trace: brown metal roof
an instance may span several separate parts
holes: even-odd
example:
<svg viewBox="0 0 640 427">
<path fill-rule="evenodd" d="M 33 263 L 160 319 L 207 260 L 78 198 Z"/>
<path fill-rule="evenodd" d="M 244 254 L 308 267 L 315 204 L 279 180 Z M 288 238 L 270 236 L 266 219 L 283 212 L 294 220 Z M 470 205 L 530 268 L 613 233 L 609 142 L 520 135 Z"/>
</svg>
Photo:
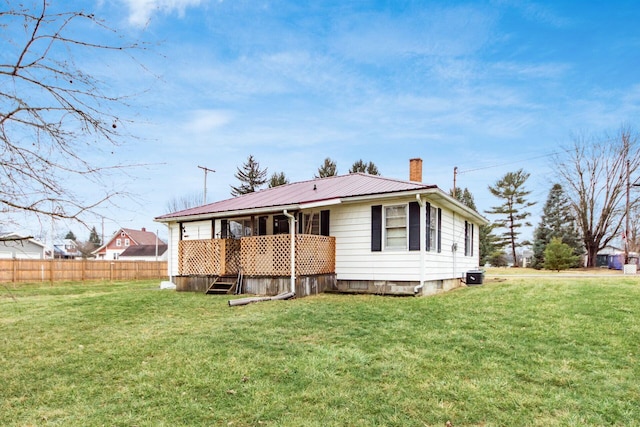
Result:
<svg viewBox="0 0 640 427">
<path fill-rule="evenodd" d="M 155 256 L 157 250 L 157 255 L 159 256 L 163 255 L 166 251 L 168 246 L 164 244 L 153 245 L 146 244 L 144 245 L 138 245 L 130 246 L 118 256 L 120 258 L 143 256 Z"/>
<path fill-rule="evenodd" d="M 282 207 L 313 203 L 320 203 L 337 199 L 341 200 L 353 197 L 391 193 L 437 188 L 436 186 L 415 182 L 392 179 L 361 173 L 353 173 L 353 174 L 316 179 L 288 184 L 251 193 L 201 206 L 159 216 L 156 220 L 169 220 L 176 218 L 261 208 Z"/>
<path fill-rule="evenodd" d="M 123 231 L 133 240 L 136 245 L 155 245 L 156 243 L 157 237 L 155 233 L 144 230 L 138 230 L 126 228 L 122 228 L 121 231 Z M 161 239 L 157 239 L 159 243 L 165 243 Z M 117 236 L 119 233 L 113 236 Z"/>
</svg>

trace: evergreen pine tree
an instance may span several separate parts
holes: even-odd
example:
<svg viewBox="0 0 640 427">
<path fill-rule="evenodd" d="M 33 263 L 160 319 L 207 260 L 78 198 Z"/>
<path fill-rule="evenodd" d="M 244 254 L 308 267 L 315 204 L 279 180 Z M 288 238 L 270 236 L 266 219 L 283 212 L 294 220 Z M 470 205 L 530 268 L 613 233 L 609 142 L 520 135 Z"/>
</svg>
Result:
<svg viewBox="0 0 640 427">
<path fill-rule="evenodd" d="M 489 186 L 489 190 L 494 196 L 503 200 L 503 204 L 492 208 L 484 212 L 494 215 L 499 215 L 503 217 L 495 221 L 496 227 L 506 229 L 498 238 L 498 245 L 503 246 L 510 245 L 514 265 L 517 265 L 516 249 L 518 244 L 517 238 L 520 234 L 521 227 L 532 225 L 525 220 L 530 216 L 530 212 L 524 210 L 536 204 L 533 202 L 528 202 L 526 198 L 531 192 L 524 189 L 524 184 L 530 175 L 521 169 L 515 172 L 509 172 L 493 186 Z"/>
<path fill-rule="evenodd" d="M 231 196 L 237 196 L 254 192 L 262 185 L 266 183 L 267 168 L 261 170 L 259 164 L 252 155 L 249 155 L 246 162 L 242 166 L 242 168 L 237 167 L 237 171 L 234 175 L 241 183 L 238 187 L 231 186 Z"/>
<path fill-rule="evenodd" d="M 546 269 L 559 271 L 567 269 L 573 266 L 578 261 L 579 257 L 573 254 L 573 248 L 572 248 L 557 237 L 553 237 L 544 250 L 544 264 Z"/>
<path fill-rule="evenodd" d="M 545 253 L 545 249 L 553 238 L 558 238 L 572 249 L 574 255 L 578 258 L 583 252 L 583 244 L 576 228 L 576 222 L 572 212 L 569 200 L 565 194 L 561 185 L 556 183 L 551 189 L 546 202 L 543 208 L 543 212 L 539 224 L 534 231 L 533 254 L 532 267 L 538 269 L 544 268 Z M 579 257 L 577 263 L 573 267 L 578 266 L 579 262 Z"/>
<path fill-rule="evenodd" d="M 371 175 L 380 175 L 379 171 L 376 165 L 372 162 L 365 163 L 362 159 L 357 160 L 349 170 L 349 173 L 365 173 Z"/>
<path fill-rule="evenodd" d="M 469 189 L 465 187 L 464 189 L 457 188 L 455 192 L 452 190 L 450 194 L 466 206 L 472 209 L 477 212 L 477 208 L 475 203 L 474 198 Z"/>
<path fill-rule="evenodd" d="M 65 239 L 72 240 L 72 241 L 76 241 L 77 239 L 75 235 L 72 231 L 70 231 L 65 235 Z"/>
<path fill-rule="evenodd" d="M 337 167 L 336 162 L 331 159 L 332 158 L 327 157 L 322 165 L 318 169 L 318 173 L 313 178 L 323 178 L 337 175 Z"/>
<path fill-rule="evenodd" d="M 95 227 L 96 226 L 93 226 L 90 232 L 89 238 L 89 242 L 93 244 L 95 248 L 97 248 L 101 246 L 102 242 L 100 237 Z"/>
<path fill-rule="evenodd" d="M 281 173 L 274 172 L 269 181 L 268 187 L 271 188 L 287 184 L 289 183 L 289 181 L 286 177 L 284 173 L 285 172 L 279 172 Z"/>
<path fill-rule="evenodd" d="M 496 226 L 495 224 L 487 224 L 479 227 L 479 251 L 480 265 L 482 266 L 488 263 L 494 266 L 499 266 L 506 265 L 506 261 L 501 261 L 505 258 L 503 249 L 504 245 L 500 238 L 493 233 Z M 495 261 L 499 258 L 500 262 Z"/>
</svg>

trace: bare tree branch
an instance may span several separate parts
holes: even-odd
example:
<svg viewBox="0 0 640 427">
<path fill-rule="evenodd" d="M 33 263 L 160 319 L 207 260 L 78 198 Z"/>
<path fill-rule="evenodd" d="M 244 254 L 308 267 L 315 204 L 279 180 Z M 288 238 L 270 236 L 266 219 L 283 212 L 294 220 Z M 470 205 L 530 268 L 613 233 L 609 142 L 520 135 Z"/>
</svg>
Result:
<svg viewBox="0 0 640 427">
<path fill-rule="evenodd" d="M 627 184 L 627 161 L 629 165 L 629 173 L 633 175 L 640 169 L 640 152 L 636 138 L 628 128 L 623 127 L 615 137 L 598 140 L 578 136 L 574 137 L 573 145 L 554 158 L 557 174 L 571 203 L 588 255 L 588 266 L 595 266 L 597 252 L 604 248 L 620 235 L 623 225 L 625 210 L 625 199 Z M 637 199 L 631 203 L 631 207 L 636 208 Z"/>
<path fill-rule="evenodd" d="M 1 0 L 5 5 L 0 12 L 0 74 L 0 213 L 28 212 L 38 216 L 82 220 L 82 216 L 123 193 L 110 187 L 106 182 L 109 177 L 133 165 L 110 164 L 103 159 L 121 145 L 123 136 L 121 124 L 128 123 L 131 119 L 122 119 L 118 113 L 129 108 L 128 97 L 112 92 L 112 85 L 102 82 L 85 67 L 78 65 L 77 59 L 84 64 L 92 52 L 121 52 L 129 59 L 134 59 L 128 52 L 142 48 L 138 43 L 124 43 L 118 32 L 92 14 L 79 10 L 57 10 L 62 7 L 74 7 L 56 3 L 55 8 L 46 0 L 16 5 L 10 0 Z M 90 200 L 84 194 L 89 187 L 93 195 Z"/>
</svg>

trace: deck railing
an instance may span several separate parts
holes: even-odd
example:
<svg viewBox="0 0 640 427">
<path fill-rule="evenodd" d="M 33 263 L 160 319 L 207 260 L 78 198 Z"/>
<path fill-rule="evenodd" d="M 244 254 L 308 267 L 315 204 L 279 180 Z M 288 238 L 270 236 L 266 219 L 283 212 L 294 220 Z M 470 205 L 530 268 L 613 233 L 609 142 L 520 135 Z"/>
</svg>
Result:
<svg viewBox="0 0 640 427">
<path fill-rule="evenodd" d="M 194 240 L 184 240 L 179 242 L 179 275 L 213 275 L 236 274 L 242 266 L 243 274 L 249 276 L 287 276 L 291 274 L 290 267 L 291 240 L 289 235 L 277 235 L 245 237 L 239 240 L 229 239 Z M 335 269 L 335 237 L 302 234 L 295 236 L 295 245 L 296 275 L 312 275 L 333 273 Z"/>
</svg>

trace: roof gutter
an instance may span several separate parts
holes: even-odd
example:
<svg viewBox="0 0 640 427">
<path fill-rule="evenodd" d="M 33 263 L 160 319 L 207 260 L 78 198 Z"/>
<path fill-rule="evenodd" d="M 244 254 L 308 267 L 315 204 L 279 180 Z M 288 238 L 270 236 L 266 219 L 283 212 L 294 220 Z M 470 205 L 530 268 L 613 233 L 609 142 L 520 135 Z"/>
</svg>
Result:
<svg viewBox="0 0 640 427">
<path fill-rule="evenodd" d="M 415 194 L 416 196 L 426 196 L 437 203 L 446 205 L 453 210 L 457 210 L 463 213 L 463 216 L 467 217 L 477 222 L 481 225 L 485 225 L 490 222 L 477 212 L 463 204 L 434 185 L 412 190 L 402 191 L 397 192 L 379 193 L 367 195 L 346 197 L 342 198 L 343 204 L 381 199 L 383 195 L 386 198 L 409 196 Z"/>
<path fill-rule="evenodd" d="M 290 281 L 290 292 L 295 295 L 295 225 L 296 221 L 294 216 L 288 213 L 285 208 L 282 213 L 289 219 L 290 241 L 290 266 L 291 272 Z"/>
<path fill-rule="evenodd" d="M 154 218 L 155 222 L 167 223 L 172 222 L 189 222 L 201 220 L 207 220 L 215 218 L 240 217 L 255 215 L 275 213 L 283 210 L 295 210 L 300 209 L 300 205 L 296 204 L 291 204 L 289 205 L 273 206 L 269 207 L 246 209 L 226 211 L 215 212 L 194 214 L 190 215 L 162 216 Z"/>
<path fill-rule="evenodd" d="M 424 286 L 425 282 L 426 251 L 426 245 L 422 236 L 423 233 L 420 233 L 420 257 L 419 261 L 420 275 L 420 284 L 414 287 L 414 294 L 418 294 Z M 416 194 L 416 198 L 418 203 L 420 207 L 420 224 L 426 224 L 426 214 L 425 201 L 422 199 L 420 194 Z"/>
</svg>

